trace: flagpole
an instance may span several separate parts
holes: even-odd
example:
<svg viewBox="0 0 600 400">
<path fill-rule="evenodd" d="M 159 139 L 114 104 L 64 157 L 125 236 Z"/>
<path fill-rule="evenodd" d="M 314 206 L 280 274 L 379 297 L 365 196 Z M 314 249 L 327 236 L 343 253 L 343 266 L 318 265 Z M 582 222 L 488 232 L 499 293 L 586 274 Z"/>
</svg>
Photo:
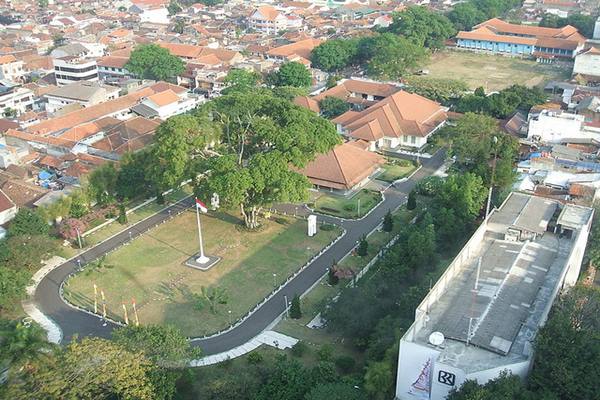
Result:
<svg viewBox="0 0 600 400">
<path fill-rule="evenodd" d="M 203 243 L 202 239 L 201 226 L 200 220 L 199 207 L 197 203 L 196 205 L 197 220 L 198 230 L 198 234 L 200 251 L 200 255 L 196 260 L 197 262 L 202 264 L 207 263 L 208 259 L 204 254 Z"/>
</svg>

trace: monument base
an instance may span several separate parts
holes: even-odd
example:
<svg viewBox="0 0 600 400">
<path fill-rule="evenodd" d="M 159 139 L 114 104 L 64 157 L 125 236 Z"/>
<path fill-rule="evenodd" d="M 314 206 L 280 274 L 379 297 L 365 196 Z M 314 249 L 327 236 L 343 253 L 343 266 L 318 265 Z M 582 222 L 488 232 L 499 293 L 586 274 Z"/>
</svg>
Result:
<svg viewBox="0 0 600 400">
<path fill-rule="evenodd" d="M 211 268 L 221 260 L 221 258 L 216 256 L 205 256 L 204 260 L 199 259 L 200 257 L 200 253 L 194 255 L 186 260 L 185 265 L 192 268 L 204 271 L 208 270 Z"/>
</svg>

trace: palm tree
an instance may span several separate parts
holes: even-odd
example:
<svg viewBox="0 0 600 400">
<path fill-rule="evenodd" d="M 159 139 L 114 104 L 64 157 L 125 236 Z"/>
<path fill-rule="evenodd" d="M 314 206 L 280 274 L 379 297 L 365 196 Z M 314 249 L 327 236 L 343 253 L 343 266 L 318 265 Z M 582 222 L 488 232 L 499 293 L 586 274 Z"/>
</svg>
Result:
<svg viewBox="0 0 600 400">
<path fill-rule="evenodd" d="M 3 361 L 18 367 L 23 368 L 27 366 L 37 359 L 46 357 L 51 354 L 57 348 L 54 344 L 47 342 L 45 331 L 38 325 L 34 323 L 3 320 L 0 324 L 0 357 Z"/>
</svg>

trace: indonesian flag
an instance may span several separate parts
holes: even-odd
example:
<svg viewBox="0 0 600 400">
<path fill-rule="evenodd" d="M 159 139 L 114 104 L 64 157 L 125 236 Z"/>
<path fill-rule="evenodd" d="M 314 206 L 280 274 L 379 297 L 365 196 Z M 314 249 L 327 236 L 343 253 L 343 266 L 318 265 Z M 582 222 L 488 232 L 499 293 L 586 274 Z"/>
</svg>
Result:
<svg viewBox="0 0 600 400">
<path fill-rule="evenodd" d="M 197 198 L 195 198 L 195 201 L 197 209 L 199 209 L 201 212 L 206 213 L 208 212 L 208 210 L 205 204 Z"/>
</svg>

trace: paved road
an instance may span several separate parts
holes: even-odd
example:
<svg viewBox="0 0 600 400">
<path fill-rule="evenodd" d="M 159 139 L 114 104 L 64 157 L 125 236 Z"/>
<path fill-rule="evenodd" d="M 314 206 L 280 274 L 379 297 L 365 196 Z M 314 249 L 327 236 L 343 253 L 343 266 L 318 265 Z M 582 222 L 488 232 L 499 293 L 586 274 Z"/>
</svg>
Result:
<svg viewBox="0 0 600 400">
<path fill-rule="evenodd" d="M 423 167 L 408 180 L 388 189 L 385 193 L 385 200 L 366 217 L 358 221 L 345 221 L 340 224 L 347 230 L 346 235 L 319 257 L 246 320 L 234 329 L 218 336 L 193 341 L 193 344 L 201 347 L 205 355 L 220 353 L 246 343 L 261 332 L 278 317 L 285 309 L 284 295 L 290 300 L 295 294 L 303 293 L 322 277 L 334 259 L 339 260 L 353 248 L 361 236 L 368 233 L 381 223 L 383 217 L 388 210 L 393 210 L 406 201 L 406 195 L 418 181 L 436 171 L 444 163 L 444 153 L 438 152 L 433 158 L 423 161 Z M 78 266 L 76 259 L 65 263 L 54 270 L 42 280 L 35 293 L 35 300 L 41 311 L 52 319 L 61 327 L 65 341 L 71 340 L 74 335 L 108 337 L 116 325 L 109 323 L 104 326 L 98 317 L 73 308 L 64 303 L 59 294 L 60 283 L 76 270 Z M 89 262 L 122 245 L 130 240 L 130 234 L 134 238 L 168 218 L 169 212 L 174 213 L 192 205 L 193 200 L 189 199 L 167 209 L 135 225 L 128 230 L 88 250 L 80 255 L 81 263 Z"/>
</svg>

